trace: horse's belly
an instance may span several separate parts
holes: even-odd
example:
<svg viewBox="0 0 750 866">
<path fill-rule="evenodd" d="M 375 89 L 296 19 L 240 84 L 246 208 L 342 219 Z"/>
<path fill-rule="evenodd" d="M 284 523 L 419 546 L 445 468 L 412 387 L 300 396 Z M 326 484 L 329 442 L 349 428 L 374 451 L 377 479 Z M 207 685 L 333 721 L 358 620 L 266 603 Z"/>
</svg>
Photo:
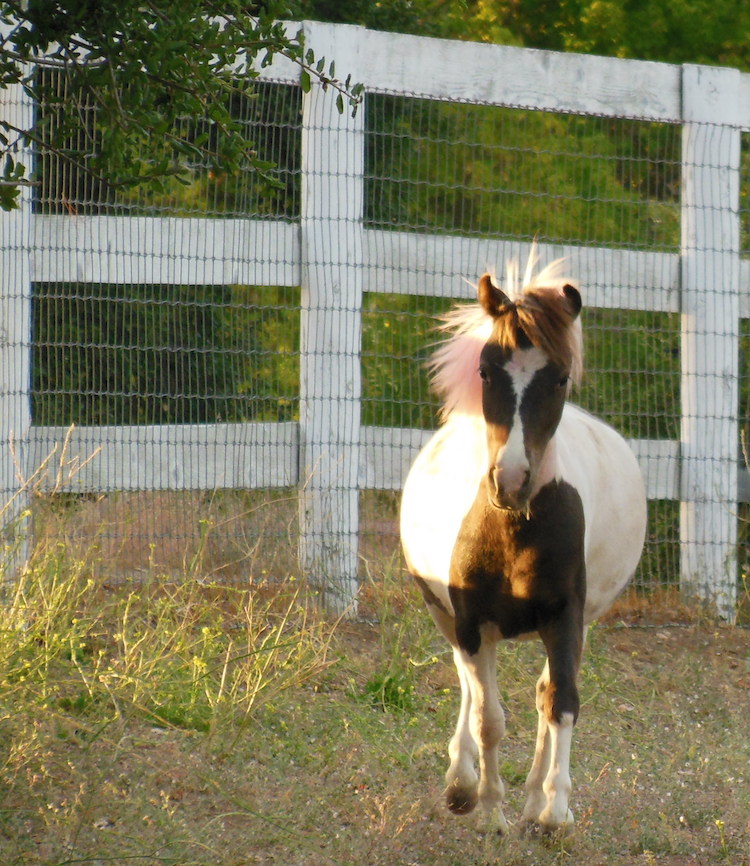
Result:
<svg viewBox="0 0 750 866">
<path fill-rule="evenodd" d="M 565 478 L 577 488 L 582 498 L 586 524 L 586 560 L 587 594 L 584 616 L 589 622 L 606 612 L 632 576 L 640 558 L 646 530 L 647 510 L 645 490 L 636 458 L 624 439 L 609 426 L 569 404 L 561 425 L 564 440 L 569 446 L 560 449 Z"/>
<path fill-rule="evenodd" d="M 411 574 L 423 580 L 429 589 L 446 609 L 452 609 L 448 593 L 450 559 L 463 520 L 472 504 L 487 461 L 484 428 L 472 419 L 449 422 L 436 433 L 418 455 L 406 479 L 402 496 L 400 522 L 401 539 L 407 566 Z"/>
</svg>

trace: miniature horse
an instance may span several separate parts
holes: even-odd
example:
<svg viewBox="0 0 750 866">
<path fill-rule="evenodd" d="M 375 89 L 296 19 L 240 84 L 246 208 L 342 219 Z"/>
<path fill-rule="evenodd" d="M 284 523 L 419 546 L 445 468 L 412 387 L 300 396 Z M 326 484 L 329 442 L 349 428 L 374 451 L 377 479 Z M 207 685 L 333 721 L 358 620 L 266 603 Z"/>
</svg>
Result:
<svg viewBox="0 0 750 866">
<path fill-rule="evenodd" d="M 504 789 L 498 770 L 498 747 L 505 725 L 496 682 L 497 640 L 539 634 L 548 657 L 536 689 L 538 728 L 535 753 L 527 781 L 523 824 L 548 833 L 571 824 L 569 761 L 573 728 L 579 713 L 577 678 L 587 623 L 606 611 L 635 570 L 643 545 L 646 522 L 646 499 L 637 461 L 624 440 L 611 427 L 565 401 L 571 384 L 581 376 L 580 293 L 559 277 L 559 263 L 554 263 L 532 280 L 533 253 L 522 290 L 518 289 L 516 268 L 509 265 L 507 294 L 486 273 L 478 283 L 478 305 L 459 308 L 446 316 L 445 329 L 453 334 L 432 359 L 434 385 L 444 402 L 444 423 L 418 455 L 404 486 L 401 513 L 401 536 L 408 568 L 418 583 L 437 626 L 452 645 L 462 692 L 457 728 L 449 746 L 450 764 L 446 777 L 447 805 L 454 813 L 467 814 L 480 802 L 493 828 L 504 833 L 508 827 L 502 808 Z"/>
</svg>

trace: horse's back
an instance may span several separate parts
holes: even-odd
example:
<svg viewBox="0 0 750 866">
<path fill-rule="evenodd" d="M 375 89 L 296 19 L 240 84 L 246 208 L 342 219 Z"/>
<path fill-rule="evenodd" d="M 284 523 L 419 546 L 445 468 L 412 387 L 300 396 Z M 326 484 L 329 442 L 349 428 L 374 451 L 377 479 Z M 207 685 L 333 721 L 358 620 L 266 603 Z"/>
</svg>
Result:
<svg viewBox="0 0 750 866">
<path fill-rule="evenodd" d="M 608 425 L 571 404 L 567 404 L 554 441 L 555 476 L 571 484 L 579 493 L 584 509 L 587 588 L 585 617 L 588 622 L 607 610 L 634 572 L 640 556 L 646 528 L 646 500 L 639 468 L 635 457 L 624 439 Z M 483 418 L 460 417 L 448 421 L 426 444 L 415 461 L 405 483 L 401 511 L 401 536 L 408 569 L 416 577 L 421 578 L 437 603 L 449 610 L 451 605 L 448 592 L 450 559 L 460 527 L 475 498 L 480 481 L 487 470 L 487 453 Z"/>
</svg>

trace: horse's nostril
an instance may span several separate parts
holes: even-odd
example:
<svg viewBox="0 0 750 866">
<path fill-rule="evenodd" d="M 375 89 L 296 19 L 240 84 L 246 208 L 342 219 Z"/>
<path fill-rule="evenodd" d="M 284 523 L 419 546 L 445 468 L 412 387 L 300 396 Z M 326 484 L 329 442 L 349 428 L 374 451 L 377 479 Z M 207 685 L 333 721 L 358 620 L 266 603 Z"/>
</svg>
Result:
<svg viewBox="0 0 750 866">
<path fill-rule="evenodd" d="M 531 477 L 530 469 L 526 470 L 520 475 L 515 475 L 511 472 L 504 485 L 503 480 L 503 473 L 500 467 L 495 466 L 490 469 L 489 474 L 489 479 L 492 489 L 499 495 L 504 492 L 511 493 L 527 490 L 530 485 Z"/>
</svg>

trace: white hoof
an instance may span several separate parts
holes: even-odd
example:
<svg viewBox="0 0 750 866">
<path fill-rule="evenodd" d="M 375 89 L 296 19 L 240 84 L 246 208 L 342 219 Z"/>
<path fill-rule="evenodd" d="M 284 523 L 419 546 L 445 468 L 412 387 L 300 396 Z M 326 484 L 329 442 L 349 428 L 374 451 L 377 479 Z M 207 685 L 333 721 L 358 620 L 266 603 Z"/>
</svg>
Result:
<svg viewBox="0 0 750 866">
<path fill-rule="evenodd" d="M 509 831 L 509 824 L 505 817 L 501 807 L 497 806 L 488 811 L 482 810 L 477 811 L 477 831 L 484 834 L 490 834 L 507 835 Z"/>
<path fill-rule="evenodd" d="M 522 823 L 531 825 L 539 823 L 539 817 L 545 809 L 547 805 L 546 797 L 541 793 L 535 793 L 528 796 L 522 815 Z"/>
<path fill-rule="evenodd" d="M 574 816 L 571 810 L 568 809 L 564 820 L 557 820 L 549 814 L 542 813 L 538 818 L 532 819 L 524 817 L 522 824 L 523 832 L 532 835 L 558 835 L 567 836 L 573 832 L 575 824 Z"/>
</svg>

